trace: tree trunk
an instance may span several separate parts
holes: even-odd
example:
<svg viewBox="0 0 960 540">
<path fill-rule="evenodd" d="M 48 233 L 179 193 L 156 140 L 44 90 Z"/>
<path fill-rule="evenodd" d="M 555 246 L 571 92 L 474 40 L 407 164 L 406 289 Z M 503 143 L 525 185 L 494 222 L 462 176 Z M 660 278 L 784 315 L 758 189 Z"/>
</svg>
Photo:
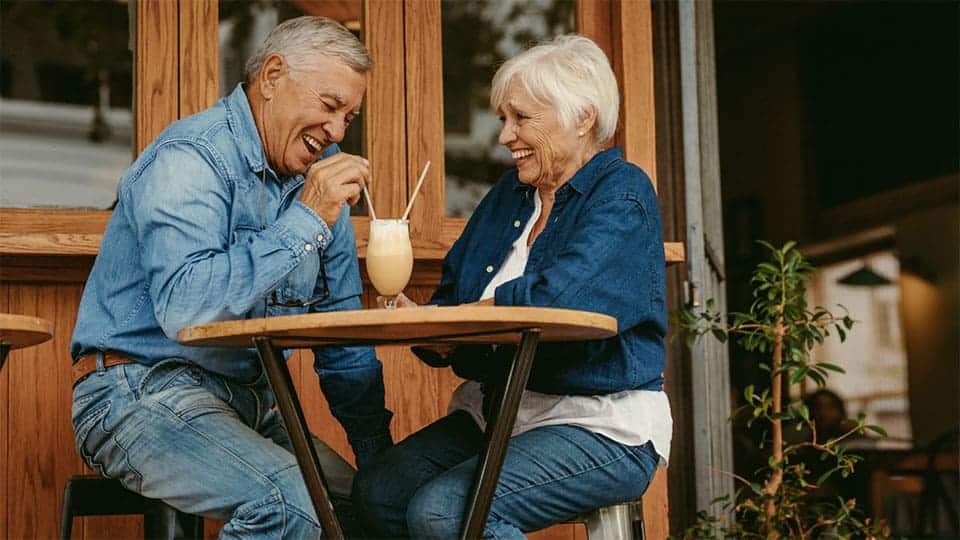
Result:
<svg viewBox="0 0 960 540">
<path fill-rule="evenodd" d="M 771 497 L 765 504 L 765 528 L 768 535 L 773 530 L 776 511 L 776 506 L 774 498 L 782 482 L 783 472 L 782 467 L 783 453 L 782 420 L 780 420 L 782 392 L 781 372 L 783 348 L 783 338 L 784 328 L 782 319 L 778 319 L 774 329 L 775 337 L 772 358 L 772 408 L 773 418 L 771 422 L 772 426 L 772 449 L 775 467 L 765 486 L 764 492 Z"/>
</svg>

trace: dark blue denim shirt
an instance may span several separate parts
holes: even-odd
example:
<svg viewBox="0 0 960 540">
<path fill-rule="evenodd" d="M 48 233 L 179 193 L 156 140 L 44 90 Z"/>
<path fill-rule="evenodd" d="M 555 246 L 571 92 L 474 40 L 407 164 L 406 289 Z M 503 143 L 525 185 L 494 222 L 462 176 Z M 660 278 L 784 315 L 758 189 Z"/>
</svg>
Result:
<svg viewBox="0 0 960 540">
<path fill-rule="evenodd" d="M 603 340 L 540 344 L 527 388 L 541 393 L 571 395 L 598 395 L 633 389 L 662 390 L 665 355 L 663 340 L 666 332 L 665 265 L 659 204 L 650 179 L 640 168 L 624 160 L 618 147 L 598 153 L 556 192 L 555 202 L 544 229 L 532 245 L 524 274 L 495 288 L 495 305 L 558 307 L 605 313 L 618 319 L 618 336 Z M 499 270 L 534 209 L 535 188 L 519 181 L 516 168 L 506 173 L 480 203 L 463 232 L 444 260 L 441 281 L 430 303 L 454 305 L 477 301 L 489 282 Z M 501 382 L 512 357 L 514 347 L 463 346 L 456 349 L 448 359 L 458 376 L 483 382 Z"/>
<path fill-rule="evenodd" d="M 71 344 L 72 358 L 100 351 L 119 353 L 147 366 L 174 357 L 243 382 L 255 380 L 262 371 L 255 351 L 185 346 L 176 341 L 176 333 L 186 326 L 215 321 L 304 313 L 308 309 L 267 306 L 274 293 L 279 302 L 313 299 L 322 293 L 321 262 L 327 275 L 330 297 L 309 309 L 316 311 L 360 309 L 362 292 L 352 223 L 346 206 L 332 228 L 298 199 L 305 177 L 280 178 L 265 162 L 262 145 L 243 87 L 239 86 L 209 109 L 171 124 L 145 149 L 123 176 L 118 187 L 118 202 L 105 231 L 101 248 L 84 290 Z M 391 443 L 389 428 L 391 413 L 385 409 L 382 367 L 371 347 L 322 347 L 314 349 L 314 368 L 332 412 L 343 425 L 360 464 Z M 322 157 L 338 152 L 334 144 Z"/>
</svg>

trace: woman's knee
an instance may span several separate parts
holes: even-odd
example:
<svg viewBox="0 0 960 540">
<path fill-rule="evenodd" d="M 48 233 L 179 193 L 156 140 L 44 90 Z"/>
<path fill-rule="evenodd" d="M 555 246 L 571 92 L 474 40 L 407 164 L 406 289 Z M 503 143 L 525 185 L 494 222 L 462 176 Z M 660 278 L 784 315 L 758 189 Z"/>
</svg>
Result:
<svg viewBox="0 0 960 540">
<path fill-rule="evenodd" d="M 407 507 L 406 518 L 411 538 L 428 538 L 445 539 L 459 537 L 463 518 L 466 498 L 465 486 L 460 482 L 450 478 L 441 477 L 423 486 L 414 494 Z"/>
</svg>

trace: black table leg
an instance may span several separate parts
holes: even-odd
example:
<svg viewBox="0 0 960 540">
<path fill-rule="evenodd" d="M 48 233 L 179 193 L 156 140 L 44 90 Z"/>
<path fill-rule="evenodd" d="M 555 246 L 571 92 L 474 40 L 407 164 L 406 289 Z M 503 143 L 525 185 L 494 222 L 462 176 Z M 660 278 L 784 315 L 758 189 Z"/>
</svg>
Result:
<svg viewBox="0 0 960 540">
<path fill-rule="evenodd" d="M 300 403 L 294 389 L 291 377 L 282 352 L 274 346 L 269 338 L 254 338 L 254 342 L 290 437 L 299 466 L 325 537 L 329 539 L 342 540 L 344 536 L 342 529 L 335 515 L 320 465 Z"/>
<path fill-rule="evenodd" d="M 2 369 L 8 354 L 12 346 L 8 343 L 4 343 L 0 342 L 0 369 Z"/>
<path fill-rule="evenodd" d="M 493 423 L 488 425 L 484 435 L 484 447 L 474 476 L 473 485 L 468 499 L 461 539 L 468 540 L 482 537 L 512 430 L 514 425 L 522 394 L 526 386 L 540 335 L 540 329 L 524 330 L 499 403 L 496 407 Z"/>
</svg>

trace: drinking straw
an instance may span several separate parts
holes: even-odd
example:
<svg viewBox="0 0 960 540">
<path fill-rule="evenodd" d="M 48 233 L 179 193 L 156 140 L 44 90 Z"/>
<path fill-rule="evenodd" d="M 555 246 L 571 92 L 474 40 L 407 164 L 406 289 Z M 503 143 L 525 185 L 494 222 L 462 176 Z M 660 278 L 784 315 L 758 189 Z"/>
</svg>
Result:
<svg viewBox="0 0 960 540">
<path fill-rule="evenodd" d="M 415 199 L 421 187 L 426 174 L 430 166 L 431 162 L 428 160 L 425 165 L 420 176 L 416 185 L 414 191 L 402 216 L 400 220 L 406 220 L 411 209 Z"/>
<path fill-rule="evenodd" d="M 364 184 L 362 189 L 369 211 L 371 219 L 375 220 L 377 219 L 375 211 L 368 190 Z"/>
</svg>

